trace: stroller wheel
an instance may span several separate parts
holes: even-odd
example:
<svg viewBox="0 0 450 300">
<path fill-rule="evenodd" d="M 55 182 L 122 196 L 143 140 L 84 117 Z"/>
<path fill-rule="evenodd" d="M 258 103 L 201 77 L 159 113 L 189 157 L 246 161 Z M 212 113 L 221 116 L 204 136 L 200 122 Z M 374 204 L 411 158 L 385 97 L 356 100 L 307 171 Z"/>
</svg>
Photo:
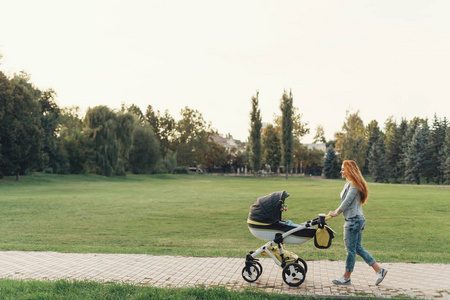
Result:
<svg viewBox="0 0 450 300">
<path fill-rule="evenodd" d="M 306 275 L 306 274 L 308 270 L 307 264 L 303 259 L 299 258 L 298 257 L 297 262 L 298 264 L 303 265 L 303 267 L 305 275 Z"/>
<path fill-rule="evenodd" d="M 303 268 L 303 267 L 296 263 L 293 263 L 288 265 L 283 268 L 282 275 L 284 282 L 288 285 L 292 287 L 296 287 L 302 284 L 305 279 L 305 272 Z"/>
<path fill-rule="evenodd" d="M 255 267 L 259 269 L 259 275 L 262 275 L 263 271 L 263 267 L 262 266 L 259 262 L 255 261 L 252 263 L 256 266 Z"/>
<path fill-rule="evenodd" d="M 253 265 L 248 266 L 250 267 L 245 266 L 242 271 L 242 276 L 246 281 L 251 283 L 256 281 L 260 276 L 261 275 L 260 270 L 257 266 Z M 261 266 L 259 263 L 257 264 L 260 266 Z M 262 266 L 261 269 L 262 271 Z"/>
</svg>

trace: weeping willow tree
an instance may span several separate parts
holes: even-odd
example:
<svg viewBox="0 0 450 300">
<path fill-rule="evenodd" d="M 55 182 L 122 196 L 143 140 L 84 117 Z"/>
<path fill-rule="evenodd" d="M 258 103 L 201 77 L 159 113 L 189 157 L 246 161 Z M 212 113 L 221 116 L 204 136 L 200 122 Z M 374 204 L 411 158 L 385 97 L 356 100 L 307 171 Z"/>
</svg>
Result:
<svg viewBox="0 0 450 300">
<path fill-rule="evenodd" d="M 125 175 L 124 160 L 128 160 L 128 154 L 133 142 L 133 137 L 135 120 L 132 114 L 121 112 L 117 113 L 105 106 L 97 106 L 88 110 L 86 114 L 86 122 L 90 132 L 90 136 L 93 141 L 95 150 L 95 160 L 97 167 L 97 173 L 106 176 L 121 175 Z"/>
</svg>

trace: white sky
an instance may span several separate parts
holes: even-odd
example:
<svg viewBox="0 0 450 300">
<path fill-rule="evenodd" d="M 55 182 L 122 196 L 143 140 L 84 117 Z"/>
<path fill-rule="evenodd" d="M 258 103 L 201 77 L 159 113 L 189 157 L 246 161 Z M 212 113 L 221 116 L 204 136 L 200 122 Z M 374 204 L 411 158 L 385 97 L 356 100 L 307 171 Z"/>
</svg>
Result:
<svg viewBox="0 0 450 300">
<path fill-rule="evenodd" d="M 114 108 L 135 103 L 144 113 L 149 103 L 156 110 L 167 110 L 178 121 L 182 107 L 196 109 L 221 133 L 228 133 L 243 141 L 247 139 L 250 126 L 251 97 L 258 91 L 263 122 L 273 122 L 273 114 L 279 114 L 279 104 L 284 89 L 293 91 L 294 103 L 313 132 L 302 141 L 311 142 L 318 124 L 323 126 L 328 140 L 341 129 L 347 112 L 359 112 L 366 126 L 374 118 L 384 127 L 385 120 L 392 115 L 399 123 L 401 118 L 424 117 L 450 117 L 450 0 L 381 0 L 373 1 L 355 0 L 293 1 L 253 0 L 204 1 L 194 0 L 127 0 L 81 0 L 75 1 L 53 0 L 0 0 L 0 70 L 10 76 L 22 70 L 30 74 L 32 82 L 40 89 L 54 88 L 58 95 L 57 102 L 62 107 L 77 105 L 83 112 L 89 107 L 104 105 Z"/>
</svg>

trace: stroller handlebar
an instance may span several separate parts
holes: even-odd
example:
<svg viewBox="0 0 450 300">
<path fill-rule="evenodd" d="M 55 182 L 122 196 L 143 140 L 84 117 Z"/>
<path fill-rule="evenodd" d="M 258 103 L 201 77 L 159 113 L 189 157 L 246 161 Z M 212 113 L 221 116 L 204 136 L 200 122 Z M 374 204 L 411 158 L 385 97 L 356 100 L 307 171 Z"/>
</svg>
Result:
<svg viewBox="0 0 450 300">
<path fill-rule="evenodd" d="M 324 226 L 326 221 L 330 220 L 332 217 L 333 216 L 323 214 L 319 214 L 318 218 L 316 218 L 306 223 L 310 226 L 320 225 L 320 227 L 322 227 Z"/>
</svg>

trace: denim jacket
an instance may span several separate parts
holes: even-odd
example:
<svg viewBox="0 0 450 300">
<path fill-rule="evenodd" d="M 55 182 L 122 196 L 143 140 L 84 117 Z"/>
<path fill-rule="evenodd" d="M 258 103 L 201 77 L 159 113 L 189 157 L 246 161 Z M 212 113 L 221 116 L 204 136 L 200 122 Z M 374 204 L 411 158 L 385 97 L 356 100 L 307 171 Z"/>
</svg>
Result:
<svg viewBox="0 0 450 300">
<path fill-rule="evenodd" d="M 340 195 L 341 197 L 341 204 L 339 208 L 343 213 L 345 220 L 353 218 L 357 216 L 364 216 L 361 202 L 361 198 L 359 190 L 355 187 L 353 185 L 351 182 L 347 182 L 342 191 Z"/>
</svg>

